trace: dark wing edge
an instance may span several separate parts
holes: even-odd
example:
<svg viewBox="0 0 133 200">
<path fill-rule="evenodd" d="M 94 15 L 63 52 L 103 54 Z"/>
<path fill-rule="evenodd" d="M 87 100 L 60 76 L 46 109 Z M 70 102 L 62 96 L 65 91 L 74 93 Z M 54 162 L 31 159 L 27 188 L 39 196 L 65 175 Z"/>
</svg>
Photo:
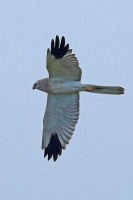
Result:
<svg viewBox="0 0 133 200">
<path fill-rule="evenodd" d="M 60 59 L 64 57 L 65 56 L 67 52 L 71 50 L 72 53 L 72 51 L 73 50 L 69 49 L 69 44 L 66 44 L 65 46 L 65 38 L 63 35 L 60 41 L 58 34 L 57 36 L 56 34 L 55 42 L 53 38 L 51 41 L 51 52 L 49 48 L 48 51 L 49 51 L 51 55 L 55 56 L 56 59 Z"/>
<path fill-rule="evenodd" d="M 60 156 L 62 153 L 62 147 L 58 137 L 57 133 L 55 133 L 51 135 L 50 141 L 47 147 L 45 148 L 44 152 L 44 156 L 45 158 L 48 154 L 48 159 L 49 161 L 52 157 L 53 156 L 54 163 L 57 159 L 59 155 Z"/>
</svg>

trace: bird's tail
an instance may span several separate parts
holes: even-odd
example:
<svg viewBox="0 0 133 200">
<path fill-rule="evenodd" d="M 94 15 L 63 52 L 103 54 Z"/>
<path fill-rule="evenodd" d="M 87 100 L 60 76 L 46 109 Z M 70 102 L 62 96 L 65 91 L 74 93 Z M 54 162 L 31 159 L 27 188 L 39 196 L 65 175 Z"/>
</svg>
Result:
<svg viewBox="0 0 133 200">
<path fill-rule="evenodd" d="M 99 86 L 86 84 L 84 88 L 84 91 L 89 92 L 101 94 L 108 94 L 117 95 L 124 94 L 124 88 L 117 86 Z"/>
</svg>

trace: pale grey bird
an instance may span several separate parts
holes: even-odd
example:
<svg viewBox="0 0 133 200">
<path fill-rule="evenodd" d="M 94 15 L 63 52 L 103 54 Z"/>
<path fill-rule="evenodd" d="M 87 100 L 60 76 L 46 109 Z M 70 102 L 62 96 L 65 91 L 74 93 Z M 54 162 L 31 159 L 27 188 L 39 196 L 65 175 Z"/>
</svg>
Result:
<svg viewBox="0 0 133 200">
<path fill-rule="evenodd" d="M 60 41 L 59 36 L 56 36 L 55 41 L 52 38 L 51 45 L 51 49 L 47 49 L 47 55 L 46 66 L 49 74 L 49 78 L 41 79 L 34 83 L 33 89 L 37 89 L 42 91 L 48 93 L 46 110 L 43 121 L 42 145 L 42 149 L 44 149 L 44 157 L 48 155 L 48 161 L 53 155 L 53 160 L 56 161 L 58 157 L 62 154 L 62 149 L 66 149 L 66 144 L 68 144 L 72 136 L 79 117 L 79 92 L 83 91 L 102 94 L 110 94 L 117 95 L 124 94 L 124 88 L 117 86 L 101 86 L 86 84 L 81 82 L 81 76 L 82 72 L 77 59 L 69 48 L 69 44 L 65 45 L 65 37 L 63 36 Z"/>
</svg>

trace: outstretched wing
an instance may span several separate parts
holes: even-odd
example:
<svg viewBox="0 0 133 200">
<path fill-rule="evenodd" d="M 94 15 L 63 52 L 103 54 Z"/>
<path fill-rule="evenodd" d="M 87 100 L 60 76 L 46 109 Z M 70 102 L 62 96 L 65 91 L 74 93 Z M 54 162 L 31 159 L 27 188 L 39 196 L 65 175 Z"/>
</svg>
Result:
<svg viewBox="0 0 133 200">
<path fill-rule="evenodd" d="M 49 48 L 47 51 L 47 69 L 49 73 L 49 77 L 52 78 L 62 78 L 68 80 L 80 80 L 82 72 L 77 59 L 75 56 L 75 54 L 72 54 L 72 50 L 70 49 L 69 48 L 69 44 L 65 45 L 65 37 L 63 36 L 60 42 L 58 35 L 57 37 L 56 35 L 55 42 L 52 38 L 51 45 L 51 51 Z"/>
<path fill-rule="evenodd" d="M 44 157 L 48 155 L 48 161 L 53 156 L 54 161 L 56 161 L 58 157 L 59 154 L 60 156 L 62 152 L 63 151 L 61 150 L 66 148 L 66 144 L 68 144 L 70 139 L 71 139 L 72 135 L 79 117 L 79 95 L 78 93 L 76 94 L 48 94 L 47 104 L 43 122 L 43 128 L 42 145 L 42 149 L 44 149 Z"/>
</svg>

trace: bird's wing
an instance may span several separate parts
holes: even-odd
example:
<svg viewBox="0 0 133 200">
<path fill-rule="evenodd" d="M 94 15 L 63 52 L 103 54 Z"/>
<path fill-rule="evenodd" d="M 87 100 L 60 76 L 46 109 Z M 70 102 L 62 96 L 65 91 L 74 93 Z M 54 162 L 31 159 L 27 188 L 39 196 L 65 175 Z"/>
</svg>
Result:
<svg viewBox="0 0 133 200">
<path fill-rule="evenodd" d="M 79 117 L 79 94 L 77 93 L 75 94 L 48 94 L 47 104 L 45 113 L 43 121 L 43 128 L 42 145 L 42 149 L 44 149 L 44 158 L 47 154 L 48 156 L 48 160 L 53 156 L 54 161 L 59 157 L 57 156 L 62 154 L 62 149 L 66 149 L 66 144 L 68 144 L 70 139 L 71 139 L 72 135 Z"/>
<path fill-rule="evenodd" d="M 65 37 L 63 36 L 60 42 L 58 35 L 57 37 L 56 35 L 55 42 L 52 38 L 51 45 L 51 49 L 48 49 L 47 52 L 47 69 L 49 73 L 49 77 L 52 78 L 62 78 L 68 80 L 80 80 L 82 72 L 77 59 L 75 56 L 75 54 L 72 54 L 72 50 L 70 49 L 69 48 L 69 44 L 65 45 Z"/>
</svg>

